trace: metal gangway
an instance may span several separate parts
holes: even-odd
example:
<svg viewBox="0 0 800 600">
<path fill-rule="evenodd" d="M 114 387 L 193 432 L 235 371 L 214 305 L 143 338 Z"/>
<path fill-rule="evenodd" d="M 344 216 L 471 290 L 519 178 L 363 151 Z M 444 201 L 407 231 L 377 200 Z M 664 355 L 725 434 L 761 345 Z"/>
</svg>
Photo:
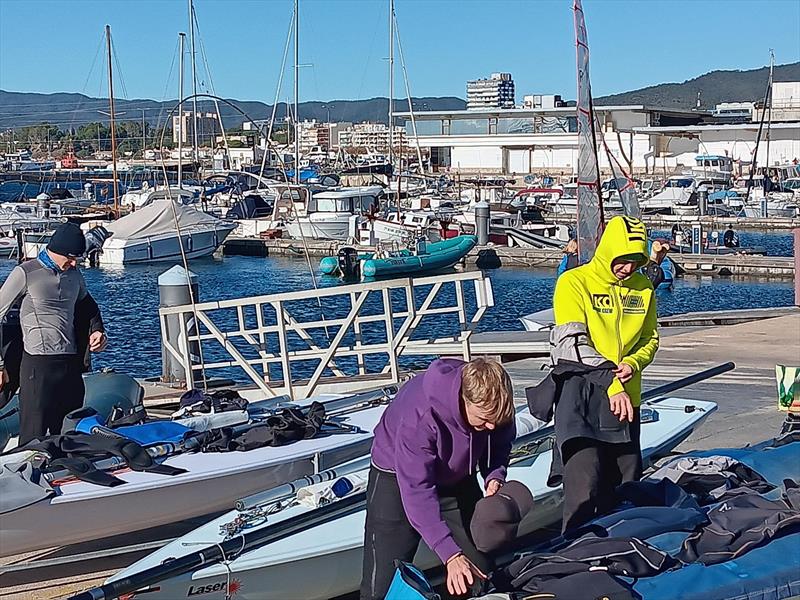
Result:
<svg viewBox="0 0 800 600">
<path fill-rule="evenodd" d="M 182 366 L 186 388 L 200 387 L 210 375 L 236 369 L 268 397 L 286 395 L 293 400 L 308 397 L 322 389 L 336 392 L 336 387 L 350 391 L 400 382 L 403 377 L 400 358 L 406 355 L 410 361 L 438 343 L 446 345 L 450 354 L 456 354 L 467 360 L 471 359 L 470 337 L 487 309 L 494 305 L 491 281 L 481 271 L 398 279 L 159 308 L 164 354 Z"/>
</svg>

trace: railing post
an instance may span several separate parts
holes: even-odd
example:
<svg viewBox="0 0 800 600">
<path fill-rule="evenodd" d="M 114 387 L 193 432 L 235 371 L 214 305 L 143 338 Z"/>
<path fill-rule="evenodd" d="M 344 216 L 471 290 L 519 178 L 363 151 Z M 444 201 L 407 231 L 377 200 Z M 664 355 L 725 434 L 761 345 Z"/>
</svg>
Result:
<svg viewBox="0 0 800 600">
<path fill-rule="evenodd" d="M 800 227 L 798 227 L 793 229 L 794 237 L 794 275 L 795 305 L 800 307 Z"/>
</svg>

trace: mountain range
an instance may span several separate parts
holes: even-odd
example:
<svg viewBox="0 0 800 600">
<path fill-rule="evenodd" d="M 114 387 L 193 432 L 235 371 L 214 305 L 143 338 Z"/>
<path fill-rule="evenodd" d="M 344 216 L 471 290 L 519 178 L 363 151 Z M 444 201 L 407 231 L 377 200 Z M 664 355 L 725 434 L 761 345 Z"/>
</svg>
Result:
<svg viewBox="0 0 800 600">
<path fill-rule="evenodd" d="M 711 108 L 720 102 L 757 101 L 763 98 L 768 74 L 768 67 L 752 70 L 714 71 L 680 83 L 667 83 L 594 99 L 596 105 L 642 104 L 673 108 L 690 109 L 696 106 L 699 97 L 702 108 Z M 98 121 L 107 121 L 108 100 L 75 93 L 55 93 L 49 94 L 17 92 L 0 90 L 0 131 L 49 121 L 63 130 Z M 379 97 L 363 100 L 304 101 L 298 105 L 300 118 L 339 122 L 387 122 L 387 99 Z M 116 99 L 115 110 L 122 120 L 146 120 L 151 124 L 163 123 L 176 104 L 175 100 L 160 102 L 148 99 Z M 267 119 L 272 113 L 272 106 L 258 101 L 243 101 L 228 98 L 219 107 L 226 128 L 237 127 L 248 117 L 254 120 Z M 452 97 L 421 97 L 412 99 L 415 111 L 442 110 L 464 110 L 467 104 L 462 98 Z M 774 81 L 800 81 L 800 62 L 775 66 Z M 198 110 L 216 112 L 213 101 L 198 102 Z M 395 112 L 408 111 L 408 102 L 404 98 L 395 101 Z M 280 119 L 286 116 L 286 105 L 280 102 L 275 113 Z"/>
</svg>

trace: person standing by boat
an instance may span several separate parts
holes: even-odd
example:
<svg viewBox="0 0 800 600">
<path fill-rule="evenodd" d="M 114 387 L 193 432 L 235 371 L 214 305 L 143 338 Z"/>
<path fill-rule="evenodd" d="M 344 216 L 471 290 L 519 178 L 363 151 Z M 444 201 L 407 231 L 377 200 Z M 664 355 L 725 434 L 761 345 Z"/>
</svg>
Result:
<svg viewBox="0 0 800 600">
<path fill-rule="evenodd" d="M 639 411 L 641 399 L 641 372 L 652 362 L 659 345 L 655 294 L 651 281 L 638 270 L 648 262 L 646 227 L 637 219 L 619 216 L 609 221 L 592 259 L 587 263 L 567 272 L 557 280 L 554 298 L 554 313 L 556 327 L 575 322 L 585 327 L 592 345 L 599 354 L 616 365 L 613 381 L 607 391 L 611 412 L 621 421 L 629 422 L 630 442 L 612 444 L 586 438 L 571 439 L 563 445 L 564 529 L 578 526 L 597 512 L 598 504 L 609 501 L 603 497 L 619 483 L 640 479 L 642 472 Z"/>
<path fill-rule="evenodd" d="M 563 257 L 557 268 L 557 279 L 565 272 L 579 265 L 578 254 L 578 247 L 576 238 L 571 238 L 563 249 Z"/>
<path fill-rule="evenodd" d="M 496 494 L 505 481 L 511 447 L 516 434 L 511 380 L 501 365 L 495 361 L 479 358 L 466 363 L 455 359 L 434 360 L 427 370 L 404 385 L 384 413 L 375 431 L 367 493 L 367 510 L 363 567 L 360 594 L 361 600 L 376 600 L 384 597 L 394 576 L 394 560 L 411 561 L 423 539 L 446 567 L 448 591 L 452 594 L 465 594 L 477 579 L 484 579 L 492 564 L 475 547 L 469 532 L 472 514 L 479 498 Z M 482 494 L 476 475 L 482 474 L 484 489 Z"/>
<path fill-rule="evenodd" d="M 87 316 L 90 322 L 88 340 L 77 340 L 76 323 L 83 318 L 80 311 L 76 314 L 76 308 L 87 304 L 96 305 L 90 298 L 82 275 L 77 268 L 77 260 L 86 250 L 85 237 L 77 224 L 65 222 L 55 230 L 46 248 L 41 251 L 37 258 L 15 267 L 0 289 L 0 319 L 4 319 L 14 305 L 20 302 L 20 319 L 23 341 L 23 351 L 19 369 L 20 401 L 20 445 L 48 434 L 60 433 L 64 416 L 82 405 L 85 391 L 82 376 L 84 369 L 84 357 L 81 348 L 97 353 L 105 348 L 107 340 L 99 313 Z M 4 364 L 0 362 L 0 388 L 10 384 L 11 378 Z"/>
</svg>

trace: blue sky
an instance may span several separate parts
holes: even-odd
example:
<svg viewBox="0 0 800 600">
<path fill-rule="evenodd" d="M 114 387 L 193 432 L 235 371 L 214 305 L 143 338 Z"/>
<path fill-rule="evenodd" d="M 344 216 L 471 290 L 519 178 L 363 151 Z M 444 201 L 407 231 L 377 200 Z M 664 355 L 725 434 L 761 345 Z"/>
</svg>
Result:
<svg viewBox="0 0 800 600">
<path fill-rule="evenodd" d="M 594 95 L 598 96 L 665 82 L 683 81 L 714 69 L 748 69 L 766 65 L 770 46 L 775 49 L 777 63 L 800 61 L 800 0 L 583 0 L 591 50 L 591 75 Z M 120 72 L 115 92 L 119 97 L 164 99 L 177 97 L 177 61 L 170 77 L 170 67 L 176 55 L 177 31 L 188 31 L 186 0 L 0 0 L 0 88 L 13 91 L 78 92 L 93 96 L 106 95 L 102 38 L 104 24 L 111 24 Z M 575 98 L 575 64 L 571 1 L 565 0 L 396 0 L 396 12 L 413 95 L 465 96 L 465 81 L 500 70 L 511 72 L 516 80 L 518 102 L 525 93 L 556 93 Z M 300 62 L 312 65 L 301 69 L 301 100 L 361 99 L 387 94 L 387 0 L 301 0 Z M 272 102 L 275 93 L 292 5 L 291 0 L 194 0 L 202 39 L 216 92 L 225 97 Z M 405 95 L 398 57 L 396 87 L 398 97 Z M 284 80 L 282 100 L 291 94 L 291 76 Z M 203 69 L 200 78 L 209 85 Z"/>
</svg>

